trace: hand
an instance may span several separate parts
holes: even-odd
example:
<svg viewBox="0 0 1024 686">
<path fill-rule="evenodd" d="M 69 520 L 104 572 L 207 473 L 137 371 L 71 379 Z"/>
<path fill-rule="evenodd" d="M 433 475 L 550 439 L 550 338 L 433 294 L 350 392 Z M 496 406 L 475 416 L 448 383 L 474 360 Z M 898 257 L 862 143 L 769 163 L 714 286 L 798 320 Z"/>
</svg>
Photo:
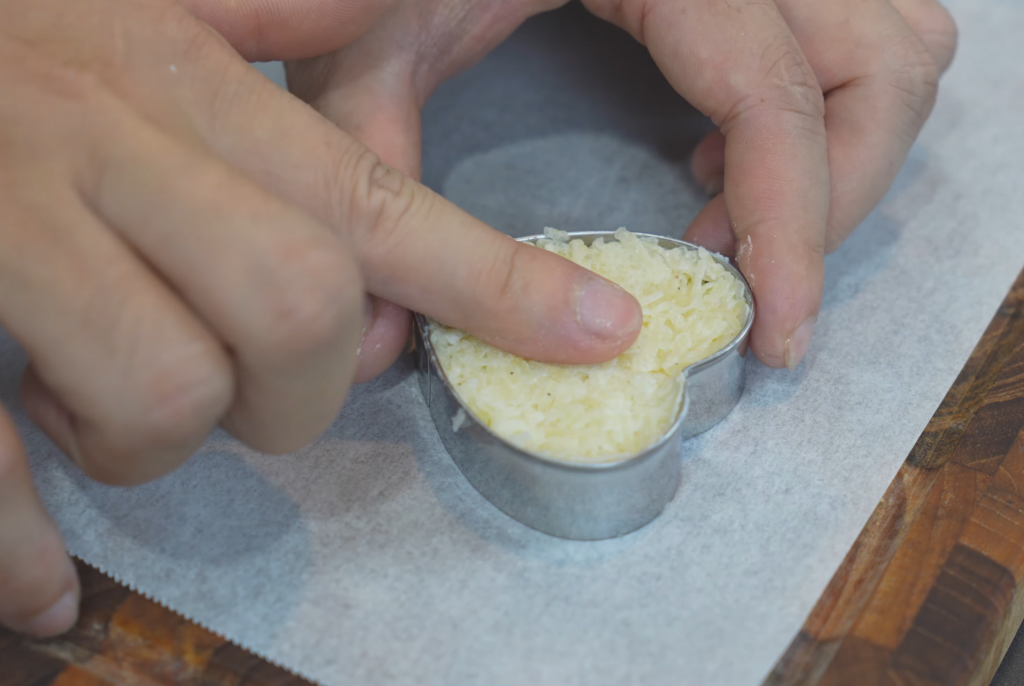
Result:
<svg viewBox="0 0 1024 686">
<path fill-rule="evenodd" d="M 9 0 L 0 9 L 0 323 L 26 349 L 31 361 L 23 386 L 23 403 L 34 420 L 88 475 L 110 484 L 133 484 L 167 473 L 187 458 L 218 423 L 251 447 L 270 453 L 290 451 L 311 441 L 335 419 L 353 377 L 362 329 L 378 326 L 366 320 L 366 292 L 429 314 L 516 353 L 550 361 L 595 362 L 612 358 L 631 344 L 640 327 L 640 306 L 625 292 L 566 260 L 508 239 L 396 171 L 321 116 L 259 75 L 216 33 L 172 0 Z M 76 617 L 79 584 L 58 532 L 36 495 L 18 437 L 9 416 L 0 407 L 0 624 L 42 636 L 64 631 Z M 294 57 L 338 46 L 302 32 L 303 6 L 273 16 L 283 32 L 267 36 L 242 3 L 204 6 L 237 29 L 229 38 L 250 56 Z M 366 2 L 326 4 L 315 29 L 358 29 L 381 6 Z"/>
<path fill-rule="evenodd" d="M 688 228 L 685 238 L 736 257 L 757 299 L 757 316 L 751 336 L 751 348 L 766 365 L 796 367 L 806 352 L 821 302 L 825 253 L 838 247 L 885 194 L 932 107 L 940 72 L 947 67 L 955 51 L 956 26 L 936 0 L 671 0 L 583 0 L 592 12 L 621 26 L 646 45 L 675 90 L 714 121 L 721 130 L 707 137 L 693 154 L 694 174 L 715 196 Z M 420 163 L 419 111 L 436 85 L 481 57 L 531 14 L 563 4 L 563 0 L 396 0 L 352 42 L 333 54 L 289 66 L 289 87 L 392 164 L 415 175 Z"/>
<path fill-rule="evenodd" d="M 692 165 L 695 176 L 713 198 L 687 230 L 686 238 L 736 257 L 758 296 L 758 315 L 779 326 L 774 335 L 775 351 L 759 355 L 770 364 L 795 367 L 807 348 L 820 300 L 820 286 L 811 283 L 820 283 L 820 254 L 835 251 L 886 194 L 935 103 L 939 75 L 949 67 L 955 51 L 958 33 L 951 17 L 936 0 L 870 0 L 854 3 L 837 0 L 776 0 L 775 4 L 813 71 L 814 82 L 824 94 L 824 104 L 817 102 L 817 118 L 823 116 L 829 166 L 812 170 L 787 154 L 780 161 L 779 172 L 817 174 L 823 183 L 814 183 L 813 198 L 827 198 L 828 210 L 825 224 L 805 225 L 789 242 L 793 250 L 807 254 L 807 259 L 789 259 L 774 236 L 786 226 L 784 221 L 750 219 L 735 223 L 729 218 L 749 217 L 742 203 L 754 201 L 769 211 L 782 209 L 772 205 L 783 199 L 799 204 L 801 197 L 774 183 L 770 165 L 756 169 L 728 127 L 707 136 L 695 149 Z M 756 341 L 761 352 L 767 338 L 763 336 Z M 806 314 L 805 325 L 792 328 Z"/>
</svg>

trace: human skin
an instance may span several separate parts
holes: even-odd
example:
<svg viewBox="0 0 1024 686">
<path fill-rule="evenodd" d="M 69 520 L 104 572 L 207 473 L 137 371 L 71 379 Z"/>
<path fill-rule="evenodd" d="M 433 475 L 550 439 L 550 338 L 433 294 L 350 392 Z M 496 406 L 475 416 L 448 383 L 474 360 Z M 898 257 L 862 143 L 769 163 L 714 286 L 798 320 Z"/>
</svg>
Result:
<svg viewBox="0 0 1024 686">
<path fill-rule="evenodd" d="M 360 340 L 399 306 L 368 307 L 368 292 L 450 323 L 521 355 L 558 362 L 597 362 L 612 358 L 633 343 L 642 321 L 638 302 L 618 287 L 569 261 L 503 236 L 394 169 L 304 103 L 268 82 L 215 31 L 172 0 L 7 0 L 0 7 L 0 322 L 31 358 L 22 389 L 23 405 L 38 426 L 91 477 L 109 484 L 136 484 L 168 473 L 191 455 L 218 424 L 251 447 L 267 453 L 285 453 L 312 442 L 337 416 L 359 363 Z M 68 629 L 77 614 L 79 584 L 59 532 L 35 493 L 27 462 L 11 417 L 0 407 L 0 623 L 31 634 L 50 635 Z M 230 37 L 244 49 L 245 34 Z"/>
<path fill-rule="evenodd" d="M 419 310 L 519 355 L 548 361 L 586 363 L 610 359 L 630 345 L 639 329 L 639 305 L 624 292 L 565 261 L 506 238 L 419 185 L 419 110 L 439 82 L 478 59 L 529 16 L 562 3 L 516 0 L 129 0 L 8 0 L 0 9 L 0 322 L 32 360 L 23 385 L 23 403 L 35 422 L 89 475 L 106 483 L 136 484 L 170 471 L 191 455 L 214 426 L 221 425 L 257 451 L 284 453 L 312 441 L 336 416 L 351 382 L 370 379 L 393 362 L 407 339 L 410 309 Z M 719 126 L 694 152 L 693 171 L 714 197 L 686 232 L 688 238 L 735 256 L 756 292 L 758 315 L 750 346 L 766 365 L 794 367 L 805 354 L 820 304 L 824 253 L 842 242 L 886 191 L 933 105 L 938 76 L 952 58 L 957 32 L 947 13 L 931 0 L 758 0 L 590 0 L 585 5 L 645 43 L 671 84 Z M 59 634 L 76 619 L 79 586 L 58 531 L 37 497 L 13 422 L 0 407 L 0 624 L 39 635 Z M 290 84 L 315 110 L 267 83 L 245 60 L 288 59 Z"/>
<path fill-rule="evenodd" d="M 583 0 L 592 13 L 619 25 L 644 44 L 672 86 L 719 127 L 697 146 L 693 158 L 693 173 L 712 198 L 686 231 L 685 238 L 736 258 L 756 294 L 757 314 L 750 347 L 767 366 L 795 368 L 807 350 L 821 302 L 825 254 L 836 249 L 885 195 L 934 104 L 939 75 L 948 67 L 956 47 L 956 27 L 945 8 L 931 0 Z M 419 111 L 438 83 L 476 61 L 531 15 L 564 4 L 564 0 L 396 0 L 355 40 L 336 52 L 288 65 L 290 88 L 400 169 L 416 177 L 420 167 Z M 368 375 L 387 367 L 394 357 L 365 360 Z M 401 331 L 397 313 L 391 312 L 393 329 Z"/>
</svg>

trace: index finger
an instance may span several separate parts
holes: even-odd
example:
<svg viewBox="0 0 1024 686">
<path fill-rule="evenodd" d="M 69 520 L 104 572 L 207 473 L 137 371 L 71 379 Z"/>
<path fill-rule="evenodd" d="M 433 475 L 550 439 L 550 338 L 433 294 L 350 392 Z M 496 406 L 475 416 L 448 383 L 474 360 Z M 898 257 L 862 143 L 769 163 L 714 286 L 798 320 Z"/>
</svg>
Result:
<svg viewBox="0 0 1024 686">
<path fill-rule="evenodd" d="M 794 367 L 804 355 L 821 302 L 824 271 L 824 246 L 830 189 L 822 91 L 799 46 L 775 5 L 769 0 L 730 3 L 713 0 L 647 0 L 630 4 L 621 0 L 589 0 L 585 3 L 598 15 L 619 24 L 648 46 L 652 56 L 676 91 L 713 120 L 725 136 L 725 203 L 736 239 L 738 264 L 750 283 L 757 302 L 757 316 L 751 335 L 751 348 L 767 365 Z M 691 232 L 703 221 L 713 221 L 714 211 L 698 215 Z"/>
<path fill-rule="evenodd" d="M 345 176 L 362 198 L 352 201 L 354 215 L 343 223 L 365 268 L 368 291 L 463 329 L 496 346 L 527 358 L 560 363 L 593 363 L 608 360 L 628 348 L 638 335 L 642 320 L 641 308 L 633 297 L 613 283 L 557 255 L 514 240 L 493 229 L 407 177 L 380 164 L 370 152 L 356 157 Z"/>
<path fill-rule="evenodd" d="M 209 93 L 193 93 L 191 102 L 216 102 L 194 119 L 204 143 L 228 162 L 326 223 L 349 242 L 357 257 L 368 292 L 470 332 L 486 342 L 521 356 L 548 362 L 585 364 L 609 360 L 627 349 L 638 336 L 643 316 L 635 298 L 605 279 L 555 254 L 517 242 L 479 221 L 409 177 L 388 167 L 372 152 L 303 103 L 272 85 L 247 64 L 225 52 L 218 60 L 207 55 L 203 64 L 187 62 L 191 56 L 178 56 L 177 72 L 180 76 L 193 69 L 221 70 L 221 78 L 191 82 L 192 89 L 212 88 Z M 216 89 L 216 84 L 231 82 L 232 89 Z"/>
</svg>

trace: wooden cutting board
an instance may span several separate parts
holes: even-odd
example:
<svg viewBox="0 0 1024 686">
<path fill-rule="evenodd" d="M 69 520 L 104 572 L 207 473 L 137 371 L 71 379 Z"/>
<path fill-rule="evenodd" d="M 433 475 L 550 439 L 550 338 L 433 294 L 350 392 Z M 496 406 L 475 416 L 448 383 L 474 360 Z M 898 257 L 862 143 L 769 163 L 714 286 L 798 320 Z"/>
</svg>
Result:
<svg viewBox="0 0 1024 686">
<path fill-rule="evenodd" d="M 825 686 L 906 685 L 979 686 L 989 683 L 1022 621 L 1024 594 L 1018 597 L 1024 570 L 1024 282 L 1022 272 L 958 378 L 916 444 L 799 633 L 766 681 L 767 686 L 810 684 Z"/>
<path fill-rule="evenodd" d="M 765 686 L 980 686 L 989 683 L 1024 616 L 1024 594 L 1018 595 L 1024 576 L 1024 278 L 1022 272 L 987 331 L 800 631 L 765 682 Z M 79 561 L 84 601 L 78 625 L 64 637 L 34 641 L 0 629 L 0 686 L 59 684 L 67 686 L 198 684 L 209 686 L 302 684 L 306 683 L 135 593 Z"/>
</svg>

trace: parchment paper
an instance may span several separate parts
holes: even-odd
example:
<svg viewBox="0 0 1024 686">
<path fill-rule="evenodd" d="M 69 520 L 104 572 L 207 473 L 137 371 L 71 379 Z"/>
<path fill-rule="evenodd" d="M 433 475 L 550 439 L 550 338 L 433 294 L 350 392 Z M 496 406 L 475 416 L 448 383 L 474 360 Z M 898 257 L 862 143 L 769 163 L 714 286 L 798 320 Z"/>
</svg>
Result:
<svg viewBox="0 0 1024 686">
<path fill-rule="evenodd" d="M 443 450 L 405 361 L 372 384 L 356 389 L 337 423 L 318 444 L 290 458 L 262 458 L 219 433 L 182 470 L 147 486 L 118 490 L 89 482 L 28 424 L 15 398 L 24 356 L 10 340 L 0 338 L 0 398 L 15 411 L 28 445 L 36 480 L 73 553 L 213 630 L 307 677 L 326 684 L 753 685 L 765 676 L 792 638 L 969 354 L 1024 262 L 1024 147 L 1021 132 L 1024 6 L 1011 0 L 950 2 L 962 30 L 961 50 L 931 120 L 887 199 L 828 264 L 824 307 L 808 358 L 795 373 L 772 371 L 750 361 L 747 392 L 736 411 L 719 427 L 685 445 L 682 489 L 659 520 L 624 539 L 593 543 L 566 542 L 533 532 L 496 511 L 466 483 Z M 511 233 L 535 232 L 548 224 L 567 230 L 629 228 L 678 235 L 702 200 L 687 174 L 687 152 L 707 124 L 671 94 L 637 45 L 572 9 L 532 21 L 486 61 L 441 89 L 425 111 L 425 181 L 475 213 Z"/>
</svg>

